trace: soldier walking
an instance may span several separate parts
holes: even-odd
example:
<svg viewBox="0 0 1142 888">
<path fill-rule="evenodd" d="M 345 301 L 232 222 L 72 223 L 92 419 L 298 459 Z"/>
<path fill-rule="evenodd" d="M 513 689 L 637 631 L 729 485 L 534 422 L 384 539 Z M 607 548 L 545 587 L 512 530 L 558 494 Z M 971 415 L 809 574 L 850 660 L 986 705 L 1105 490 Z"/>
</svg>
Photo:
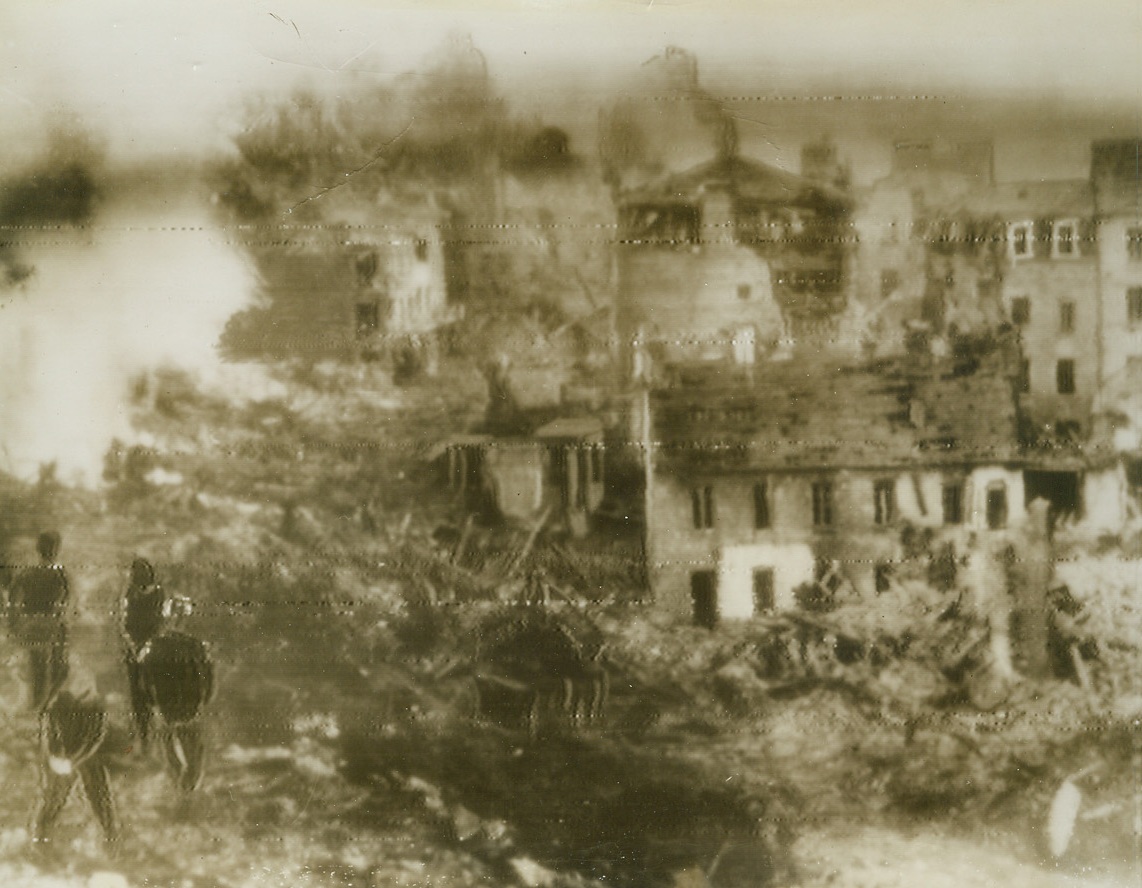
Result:
<svg viewBox="0 0 1142 888">
<path fill-rule="evenodd" d="M 112 796 L 103 746 L 107 730 L 106 710 L 99 698 L 93 695 L 76 696 L 70 691 L 61 691 L 41 715 L 42 779 L 42 800 L 34 818 L 33 841 L 40 844 L 49 842 L 51 832 L 78 778 L 82 782 L 87 799 L 102 829 L 105 841 L 110 850 L 116 850 L 120 836 L 118 820 Z"/>
<path fill-rule="evenodd" d="M 14 642 L 28 650 L 29 693 L 29 709 L 42 712 L 48 707 L 66 680 L 69 671 L 68 638 L 65 610 L 70 600 L 70 589 L 66 570 L 56 561 L 62 541 L 58 532 L 48 531 L 39 535 L 36 546 L 41 563 L 25 570 L 17 576 L 11 588 L 9 600 L 9 623 Z"/>
<path fill-rule="evenodd" d="M 145 751 L 149 744 L 153 705 L 143 684 L 139 659 L 139 652 L 176 618 L 190 612 L 190 602 L 182 596 L 171 596 L 156 582 L 152 565 L 145 559 L 137 558 L 131 563 L 129 585 L 122 604 L 122 626 L 125 651 L 125 660 L 133 719 L 138 737 Z"/>
<path fill-rule="evenodd" d="M 138 655 L 141 685 L 149 703 L 161 717 L 163 725 L 162 740 L 167 763 L 176 787 L 187 796 L 198 787 L 203 774 L 206 754 L 205 711 L 214 694 L 214 669 L 206 644 L 198 639 L 179 631 L 168 631 L 157 636 L 142 647 Z"/>
</svg>

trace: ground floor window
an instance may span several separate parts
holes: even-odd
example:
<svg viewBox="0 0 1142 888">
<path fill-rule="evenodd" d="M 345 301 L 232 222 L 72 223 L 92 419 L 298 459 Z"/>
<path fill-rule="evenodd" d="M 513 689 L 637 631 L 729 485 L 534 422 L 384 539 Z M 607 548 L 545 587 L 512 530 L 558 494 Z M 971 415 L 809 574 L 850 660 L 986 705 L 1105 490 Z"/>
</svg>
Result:
<svg viewBox="0 0 1142 888">
<path fill-rule="evenodd" d="M 775 573 L 773 568 L 766 567 L 762 568 L 755 568 L 753 572 L 753 591 L 754 613 L 762 613 L 772 611 L 775 606 Z"/>
<path fill-rule="evenodd" d="M 1001 529 L 1007 527 L 1008 517 L 1008 502 L 1006 485 L 1001 482 L 996 482 L 989 486 L 986 492 L 986 521 L 989 529 Z"/>
<path fill-rule="evenodd" d="M 944 523 L 948 525 L 958 525 L 963 523 L 964 517 L 963 503 L 964 499 L 964 486 L 962 480 L 946 481 L 942 489 L 943 517 Z"/>
</svg>

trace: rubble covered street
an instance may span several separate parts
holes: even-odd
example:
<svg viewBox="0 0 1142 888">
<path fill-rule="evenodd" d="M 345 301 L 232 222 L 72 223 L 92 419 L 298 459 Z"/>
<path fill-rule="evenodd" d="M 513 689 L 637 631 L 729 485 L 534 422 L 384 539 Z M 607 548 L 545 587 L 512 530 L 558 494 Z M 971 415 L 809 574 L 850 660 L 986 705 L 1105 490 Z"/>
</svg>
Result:
<svg viewBox="0 0 1142 888">
<path fill-rule="evenodd" d="M 5 682 L 3 869 L 6 884 L 183 885 L 579 884 L 745 885 L 764 874 L 789 885 L 993 884 L 998 872 L 1012 885 L 1118 885 L 1135 843 L 1138 695 L 1133 664 L 1140 638 L 1132 544 L 1071 539 L 1057 570 L 1099 651 L 1085 678 L 996 686 L 979 617 L 951 612 L 956 597 L 930 587 L 924 557 L 898 569 L 892 589 L 871 602 L 842 601 L 836 608 L 792 611 L 710 631 L 667 621 L 617 584 L 603 597 L 538 540 L 522 560 L 545 565 L 546 604 L 497 564 L 474 573 L 467 593 L 443 585 L 456 545 L 436 539 L 452 504 L 425 469 L 416 442 L 426 424 L 463 423 L 466 392 L 436 382 L 375 398 L 380 375 L 362 387 L 357 370 L 329 370 L 320 387 L 287 377 L 281 399 L 236 403 L 203 394 L 177 374 L 162 381 L 164 410 L 142 409 L 155 444 L 145 464 L 96 495 L 53 482 L 11 486 L 10 531 L 19 542 L 20 520 L 48 515 L 60 526 L 78 595 L 73 654 L 77 669 L 89 670 L 112 705 L 113 784 L 127 832 L 120 858 L 107 859 L 81 805 L 73 799 L 59 828 L 66 855 L 29 851 L 26 832 L 35 796 L 35 717 L 21 711 L 20 660 L 10 648 Z M 169 585 L 194 599 L 193 629 L 212 641 L 220 673 L 207 778 L 190 811 L 177 810 L 157 760 L 133 746 L 111 612 L 124 578 L 82 566 L 124 564 L 137 552 L 147 552 Z M 535 713 L 480 710 L 480 673 L 511 681 L 582 665 L 600 647 L 609 690 L 596 713 L 554 702 Z M 1082 788 L 1064 856 L 1052 857 L 1046 842 L 1052 803 L 1068 779 Z M 383 448 L 326 447 L 334 430 L 343 442 L 379 425 L 392 430 Z M 188 450 L 178 444 L 209 427 L 214 449 Z M 509 632 L 509 654 L 496 653 L 495 632 Z"/>
<path fill-rule="evenodd" d="M 1138 0 L 1075 9 L 1061 1 L 842 4 L 465 2 L 442 4 L 202 0 L 187 11 L 130 0 L 0 4 L 5 63 L 0 84 L 0 704 L 0 888 L 912 888 L 1105 888 L 1142 883 L 1142 213 Z"/>
</svg>

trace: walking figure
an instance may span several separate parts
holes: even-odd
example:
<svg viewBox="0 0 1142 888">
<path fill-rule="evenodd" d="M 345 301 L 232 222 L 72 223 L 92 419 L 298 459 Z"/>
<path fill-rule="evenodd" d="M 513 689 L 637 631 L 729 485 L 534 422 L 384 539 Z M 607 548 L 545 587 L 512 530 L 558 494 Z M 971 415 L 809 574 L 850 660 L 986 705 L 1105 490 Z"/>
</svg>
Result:
<svg viewBox="0 0 1142 888">
<path fill-rule="evenodd" d="M 143 645 L 138 654 L 141 684 L 149 704 L 161 716 L 164 728 L 162 735 L 164 750 L 173 780 L 180 791 L 187 795 L 197 788 L 203 775 L 206 749 L 204 724 L 206 708 L 214 695 L 214 668 L 205 643 L 182 632 L 167 631 Z"/>
<path fill-rule="evenodd" d="M 33 842 L 49 843 L 51 832 L 66 803 L 77 778 L 82 782 L 87 799 L 102 829 L 108 848 L 116 849 L 119 838 L 119 825 L 111 792 L 106 763 L 102 748 L 107 729 L 105 708 L 97 696 L 78 697 L 69 691 L 61 691 L 41 716 L 42 780 L 42 801 L 34 819 Z"/>
<path fill-rule="evenodd" d="M 65 610 L 70 598 L 70 590 L 66 570 L 56 562 L 62 539 L 57 532 L 49 531 L 39 534 L 36 547 L 42 563 L 25 570 L 17 576 L 11 588 L 9 600 L 9 623 L 14 642 L 28 650 L 29 694 L 29 709 L 42 712 L 48 707 L 65 682 L 69 672 L 68 639 Z"/>
<path fill-rule="evenodd" d="M 137 558 L 131 563 L 129 584 L 122 607 L 125 660 L 133 719 L 142 746 L 145 751 L 149 744 L 153 705 L 143 685 L 138 653 L 177 618 L 191 611 L 189 600 L 181 596 L 171 596 L 156 582 L 152 565 L 144 559 Z"/>
</svg>

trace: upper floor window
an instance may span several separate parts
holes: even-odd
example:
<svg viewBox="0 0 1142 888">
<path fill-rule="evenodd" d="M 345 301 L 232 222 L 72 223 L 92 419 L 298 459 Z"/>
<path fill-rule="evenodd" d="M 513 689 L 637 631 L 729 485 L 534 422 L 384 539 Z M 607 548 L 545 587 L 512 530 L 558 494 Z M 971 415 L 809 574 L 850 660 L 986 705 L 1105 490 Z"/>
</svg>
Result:
<svg viewBox="0 0 1142 888">
<path fill-rule="evenodd" d="M 1127 302 L 1127 314 L 1128 322 L 1132 325 L 1142 323 L 1142 287 L 1132 287 L 1127 290 L 1126 298 Z"/>
<path fill-rule="evenodd" d="M 1078 243 L 1078 224 L 1072 220 L 1062 220 L 1055 223 L 1053 233 L 1053 255 L 1058 258 L 1068 258 L 1077 256 L 1079 252 Z"/>
<path fill-rule="evenodd" d="M 1057 390 L 1059 394 L 1075 394 L 1075 363 L 1073 359 L 1061 359 L 1057 362 L 1056 373 Z"/>
<path fill-rule="evenodd" d="M 769 496 L 769 487 L 767 481 L 759 481 L 754 484 L 753 490 L 754 512 L 754 529 L 764 529 L 771 527 L 771 520 Z"/>
<path fill-rule="evenodd" d="M 737 295 L 740 300 L 747 301 L 751 298 L 751 286 L 748 284 L 739 284 L 737 287 Z"/>
<path fill-rule="evenodd" d="M 1126 229 L 1126 244 L 1128 257 L 1133 260 L 1142 260 L 1142 226 L 1131 226 Z"/>
<path fill-rule="evenodd" d="M 895 482 L 891 480 L 881 480 L 874 483 L 874 520 L 877 525 L 883 525 L 891 523 L 896 516 Z"/>
<path fill-rule="evenodd" d="M 1072 333 L 1075 327 L 1076 307 L 1074 301 L 1066 300 L 1060 303 L 1060 332 L 1066 334 Z"/>
<path fill-rule="evenodd" d="M 833 522 L 833 486 L 831 481 L 825 480 L 820 480 L 812 483 L 812 499 L 813 521 L 814 526 L 830 526 Z"/>
<path fill-rule="evenodd" d="M 668 203 L 631 205 L 622 210 L 622 219 L 625 239 L 637 242 L 646 242 L 665 245 L 696 244 L 700 241 L 701 218 L 699 208 L 690 204 Z"/>
<path fill-rule="evenodd" d="M 1013 259 L 1020 259 L 1032 257 L 1033 252 L 1032 244 L 1033 240 L 1033 224 L 1029 222 L 1010 223 L 1008 230 L 1008 239 L 1009 253 Z"/>
<path fill-rule="evenodd" d="M 370 251 L 357 257 L 355 261 L 355 266 L 359 283 L 363 286 L 371 284 L 376 276 L 378 268 L 378 257 L 376 252 Z"/>
<path fill-rule="evenodd" d="M 426 261 L 428 256 L 428 240 L 419 237 L 415 242 L 414 247 L 415 258 L 419 261 Z"/>
<path fill-rule="evenodd" d="M 1022 326 L 1028 323 L 1030 319 L 1031 306 L 1029 297 L 1024 296 L 1019 296 L 1012 299 L 1011 306 L 1011 318 L 1013 324 Z"/>
<path fill-rule="evenodd" d="M 715 518 L 713 488 L 709 485 L 691 490 L 691 499 L 693 524 L 696 529 L 708 529 L 714 526 Z"/>
</svg>

